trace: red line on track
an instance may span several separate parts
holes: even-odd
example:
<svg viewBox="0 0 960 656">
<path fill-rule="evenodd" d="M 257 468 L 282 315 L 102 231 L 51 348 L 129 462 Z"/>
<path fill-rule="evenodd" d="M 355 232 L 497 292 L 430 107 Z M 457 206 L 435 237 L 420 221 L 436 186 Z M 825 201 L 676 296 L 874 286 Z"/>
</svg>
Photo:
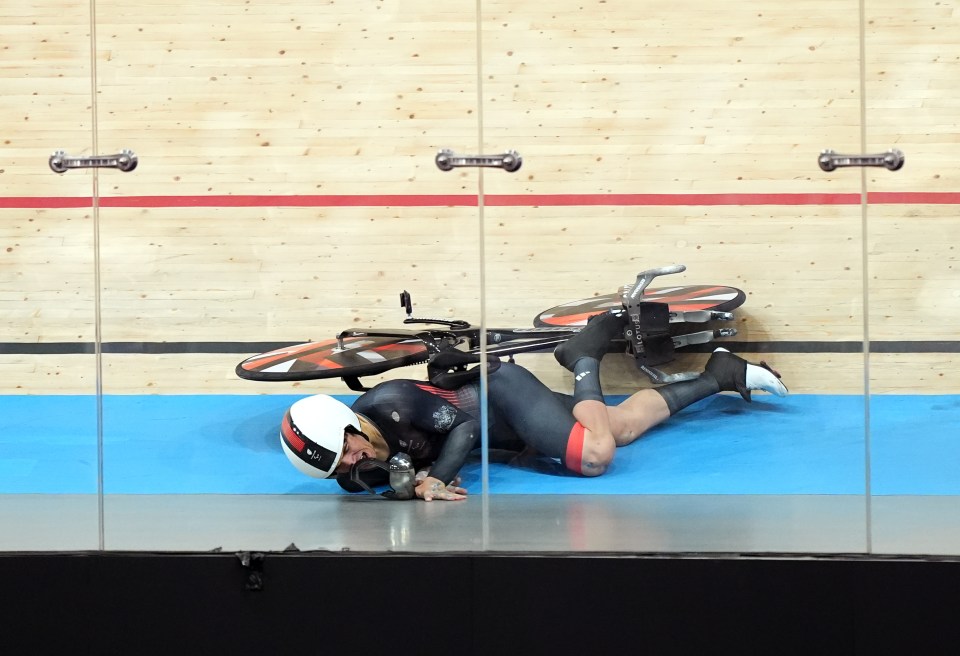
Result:
<svg viewBox="0 0 960 656">
<path fill-rule="evenodd" d="M 546 195 L 528 194 L 526 195 L 485 195 L 486 206 L 687 206 L 753 205 L 851 205 L 860 203 L 860 194 L 554 194 Z"/>
<path fill-rule="evenodd" d="M 0 208 L 54 209 L 55 208 L 87 208 L 92 207 L 92 198 L 86 197 L 0 197 Z"/>
<path fill-rule="evenodd" d="M 860 205 L 862 196 L 857 193 L 804 193 L 746 194 L 547 194 L 485 195 L 485 206 L 498 207 L 594 206 L 747 206 L 770 205 L 804 206 L 813 205 Z M 154 196 L 100 197 L 100 207 L 123 208 L 208 207 L 478 207 L 479 201 L 476 195 L 244 195 Z M 867 198 L 871 204 L 960 204 L 960 192 L 870 192 Z M 0 208 L 45 209 L 70 208 L 89 208 L 93 206 L 92 197 L 0 197 Z"/>
<path fill-rule="evenodd" d="M 881 204 L 960 204 L 960 192 L 872 192 L 868 194 L 868 202 L 872 203 Z"/>
</svg>

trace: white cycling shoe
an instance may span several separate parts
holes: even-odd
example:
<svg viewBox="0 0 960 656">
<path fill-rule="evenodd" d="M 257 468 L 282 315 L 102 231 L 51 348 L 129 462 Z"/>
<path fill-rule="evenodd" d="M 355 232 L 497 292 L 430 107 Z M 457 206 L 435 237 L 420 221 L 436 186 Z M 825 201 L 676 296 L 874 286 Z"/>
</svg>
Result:
<svg viewBox="0 0 960 656">
<path fill-rule="evenodd" d="M 722 391 L 737 391 L 747 402 L 751 401 L 751 391 L 764 391 L 780 397 L 787 396 L 789 389 L 780 381 L 781 375 L 769 366 L 765 361 L 761 361 L 759 365 L 752 364 L 721 347 L 715 350 L 708 361 L 705 370 L 716 378 Z"/>
</svg>

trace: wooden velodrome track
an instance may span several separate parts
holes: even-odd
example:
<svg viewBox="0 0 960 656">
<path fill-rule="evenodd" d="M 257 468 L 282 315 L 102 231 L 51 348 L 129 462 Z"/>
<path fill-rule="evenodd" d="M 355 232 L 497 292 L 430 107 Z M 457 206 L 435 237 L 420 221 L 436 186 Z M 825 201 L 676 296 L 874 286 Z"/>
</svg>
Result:
<svg viewBox="0 0 960 656">
<path fill-rule="evenodd" d="M 957 393 L 957 326 L 960 313 L 957 257 L 959 45 L 955 2 L 893 0 L 723 3 L 691 0 L 670 3 L 556 0 L 548 6 L 492 0 L 439 4 L 427 0 L 146 3 L 101 0 L 9 3 L 1 9 L 0 142 L 0 312 L 5 332 L 0 360 L 4 394 L 90 394 L 98 388 L 94 340 L 103 339 L 102 390 L 107 393 L 264 393 L 319 390 L 345 392 L 339 381 L 261 385 L 235 378 L 232 367 L 261 344 L 325 339 L 346 327 L 399 325 L 398 291 L 410 289 L 419 314 L 486 321 L 491 325 L 528 325 L 535 313 L 564 301 L 610 292 L 645 268 L 683 262 L 689 269 L 675 282 L 731 284 L 749 292 L 737 323 L 741 351 L 765 351 L 796 393 Z M 140 160 L 135 172 L 48 169 L 49 154 L 62 149 L 75 156 L 134 151 Z M 437 169 L 433 157 L 441 147 L 468 154 L 520 151 L 521 170 Z M 816 156 L 827 147 L 843 153 L 905 152 L 905 168 L 819 170 Z M 605 392 L 623 393 L 646 383 L 623 362 L 609 362 Z M 558 389 L 569 383 L 550 356 L 530 355 L 521 360 Z M 698 365 L 704 354 L 681 357 L 678 368 Z"/>
</svg>

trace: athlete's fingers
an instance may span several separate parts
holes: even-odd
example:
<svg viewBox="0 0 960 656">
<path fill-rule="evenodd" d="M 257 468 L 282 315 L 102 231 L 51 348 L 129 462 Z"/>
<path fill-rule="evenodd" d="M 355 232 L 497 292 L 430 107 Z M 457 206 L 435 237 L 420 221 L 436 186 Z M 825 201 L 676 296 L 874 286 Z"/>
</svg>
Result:
<svg viewBox="0 0 960 656">
<path fill-rule="evenodd" d="M 448 500 L 453 501 L 466 499 L 466 495 L 463 493 L 454 492 L 451 488 L 448 488 L 443 490 L 432 493 L 425 493 L 424 498 L 425 501 L 440 500 Z"/>
<path fill-rule="evenodd" d="M 465 489 L 455 485 L 446 486 L 441 481 L 434 479 L 421 481 L 416 487 L 415 490 L 416 495 L 426 501 L 431 501 L 435 499 L 444 500 L 461 500 L 466 498 L 467 491 Z"/>
</svg>

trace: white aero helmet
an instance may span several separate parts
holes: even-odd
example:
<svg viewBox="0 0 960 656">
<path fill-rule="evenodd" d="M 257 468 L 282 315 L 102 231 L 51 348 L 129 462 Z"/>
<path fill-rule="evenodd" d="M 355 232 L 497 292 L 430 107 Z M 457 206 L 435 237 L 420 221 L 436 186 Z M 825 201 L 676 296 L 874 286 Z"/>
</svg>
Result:
<svg viewBox="0 0 960 656">
<path fill-rule="evenodd" d="M 354 432 L 360 432 L 360 422 L 358 417 L 348 406 L 329 395 L 315 395 L 298 400 L 290 407 L 283 419 L 280 432 L 280 440 L 284 452 L 295 467 L 303 473 L 316 478 L 326 478 L 332 475 L 343 454 L 345 429 L 349 427 Z"/>
</svg>

